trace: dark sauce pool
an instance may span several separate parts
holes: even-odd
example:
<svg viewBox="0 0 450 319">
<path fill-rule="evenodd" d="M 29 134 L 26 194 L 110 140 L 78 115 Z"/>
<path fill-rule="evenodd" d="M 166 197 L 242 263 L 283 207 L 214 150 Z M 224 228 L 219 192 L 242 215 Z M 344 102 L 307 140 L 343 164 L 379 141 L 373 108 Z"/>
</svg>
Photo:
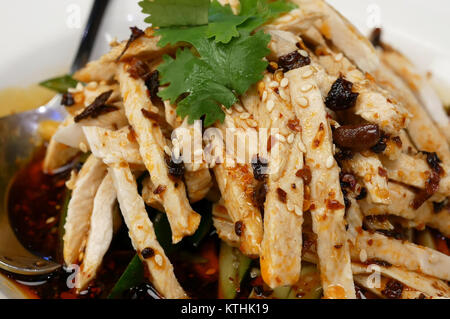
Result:
<svg viewBox="0 0 450 319">
<path fill-rule="evenodd" d="M 76 166 L 76 161 L 65 170 L 55 175 L 48 175 L 43 172 L 43 161 L 46 149 L 43 147 L 36 151 L 30 162 L 14 177 L 8 196 L 8 209 L 12 226 L 18 238 L 25 247 L 37 255 L 49 260 L 62 263 L 61 215 L 67 192 L 65 184 L 70 175 L 70 171 Z M 125 225 L 120 230 L 115 235 L 110 248 L 104 258 L 102 266 L 89 288 L 80 295 L 76 295 L 74 291 L 68 288 L 67 281 L 71 274 L 62 269 L 46 276 L 34 277 L 16 275 L 1 271 L 4 275 L 17 282 L 18 286 L 31 298 L 56 299 L 65 299 L 106 298 L 115 284 L 118 280 L 135 254 Z M 193 298 L 216 298 L 218 289 L 218 268 L 219 240 L 213 233 L 206 237 L 198 247 L 185 247 L 168 255 L 174 265 L 176 275 L 184 289 Z M 141 296 L 132 295 L 124 294 L 124 298 L 140 298 Z M 179 251 L 188 252 L 189 258 L 184 254 Z"/>
</svg>

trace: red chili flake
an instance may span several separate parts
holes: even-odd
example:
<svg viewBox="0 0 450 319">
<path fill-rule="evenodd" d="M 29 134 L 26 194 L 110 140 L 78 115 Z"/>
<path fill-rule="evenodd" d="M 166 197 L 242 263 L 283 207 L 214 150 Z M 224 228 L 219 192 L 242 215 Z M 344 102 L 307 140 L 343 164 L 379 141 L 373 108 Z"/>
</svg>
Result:
<svg viewBox="0 0 450 319">
<path fill-rule="evenodd" d="M 101 95 L 97 97 L 93 103 L 84 109 L 84 111 L 75 117 L 74 120 L 77 123 L 85 119 L 90 118 L 96 118 L 104 114 L 118 110 L 117 106 L 107 105 L 105 104 L 111 96 L 114 91 L 110 90 L 101 94 Z"/>
<path fill-rule="evenodd" d="M 265 204 L 266 197 L 268 190 L 267 184 L 264 182 L 260 183 L 258 183 L 253 194 L 253 198 L 254 206 L 260 209 L 261 213 L 264 214 L 264 202 Z"/>
<path fill-rule="evenodd" d="M 143 249 L 141 253 L 141 254 L 144 259 L 147 259 L 153 257 L 155 255 L 155 251 L 151 248 L 147 247 L 148 248 Z"/>
<path fill-rule="evenodd" d="M 370 40 L 374 47 L 382 47 L 382 43 L 381 39 L 382 33 L 382 29 L 380 28 L 375 28 L 372 32 L 370 36 Z"/>
<path fill-rule="evenodd" d="M 155 122 L 160 128 L 164 130 L 167 129 L 172 129 L 170 126 L 163 117 L 156 113 L 151 112 L 145 109 L 141 109 L 141 111 L 144 117 Z"/>
<path fill-rule="evenodd" d="M 378 167 L 378 174 L 383 177 L 387 177 L 388 172 L 382 167 Z"/>
<path fill-rule="evenodd" d="M 310 167 L 305 165 L 304 168 L 301 169 L 296 172 L 296 176 L 303 179 L 305 185 L 309 185 L 312 179 L 312 175 Z"/>
<path fill-rule="evenodd" d="M 287 126 L 290 130 L 297 132 L 301 132 L 302 130 L 299 120 L 296 118 L 288 121 Z"/>
<path fill-rule="evenodd" d="M 333 142 L 341 148 L 346 148 L 360 151 L 363 150 L 367 150 L 376 145 L 380 137 L 380 131 L 378 125 L 374 124 L 358 124 L 354 125 L 345 125 L 338 128 L 333 131 Z"/>
<path fill-rule="evenodd" d="M 354 107 L 356 103 L 359 93 L 352 92 L 353 84 L 352 82 L 348 81 L 341 77 L 339 77 L 334 83 L 331 88 L 326 98 L 325 103 L 328 108 L 335 111 L 340 111 L 348 109 Z"/>
<path fill-rule="evenodd" d="M 339 201 L 332 199 L 327 199 L 327 208 L 331 210 L 337 210 L 345 208 L 346 207 L 339 202 Z"/>
<path fill-rule="evenodd" d="M 155 189 L 153 193 L 156 195 L 162 194 L 167 188 L 165 185 L 157 185 L 159 186 Z"/>
<path fill-rule="evenodd" d="M 324 123 L 320 123 L 318 131 L 312 143 L 312 145 L 314 149 L 319 147 L 322 143 L 324 139 L 325 135 L 325 130 Z"/>
<path fill-rule="evenodd" d="M 341 244 L 337 244 L 339 245 L 334 245 L 334 248 L 336 249 L 340 249 L 344 246 Z"/>
<path fill-rule="evenodd" d="M 390 299 L 397 299 L 401 297 L 402 296 L 403 288 L 403 284 L 396 280 L 392 279 L 390 279 L 387 283 L 385 287 L 381 292 L 384 296 Z"/>
<path fill-rule="evenodd" d="M 356 185 L 357 181 L 355 176 L 353 174 L 349 173 L 341 172 L 340 175 L 340 181 L 341 187 L 343 190 L 346 189 L 350 189 L 351 191 L 355 190 Z"/>
<path fill-rule="evenodd" d="M 278 198 L 282 203 L 286 203 L 287 201 L 287 194 L 283 189 L 279 188 L 277 188 L 277 192 Z"/>
<path fill-rule="evenodd" d="M 73 106 L 75 103 L 73 96 L 71 93 L 67 92 L 68 93 L 63 94 L 62 98 L 61 105 L 63 105 L 67 107 Z"/>
<path fill-rule="evenodd" d="M 297 50 L 285 55 L 280 57 L 278 62 L 278 66 L 284 71 L 282 72 L 287 72 L 294 69 L 300 68 L 304 66 L 308 65 L 312 62 L 309 56 L 305 56 L 301 55 Z"/>
<path fill-rule="evenodd" d="M 235 231 L 236 235 L 240 237 L 242 234 L 244 230 L 245 226 L 243 222 L 241 221 L 239 221 L 235 223 Z"/>
<path fill-rule="evenodd" d="M 277 141 L 276 137 L 271 135 L 271 136 L 268 137 L 267 146 L 267 151 L 270 152 L 271 150 L 275 145 Z"/>
<path fill-rule="evenodd" d="M 367 194 L 367 189 L 364 187 L 362 187 L 360 191 L 360 194 L 354 199 L 359 200 L 361 200 L 365 198 L 366 198 Z"/>
<path fill-rule="evenodd" d="M 435 152 L 431 153 L 427 152 L 421 152 L 425 154 L 426 154 L 427 160 L 427 162 L 429 166 L 433 171 L 442 176 L 444 172 L 442 166 L 440 165 L 441 161 L 438 156 Z"/>
<path fill-rule="evenodd" d="M 268 165 L 267 161 L 263 160 L 258 156 L 260 155 L 256 155 L 252 160 L 251 166 L 252 164 L 254 178 L 259 181 L 264 181 L 267 177 L 267 169 Z"/>
<path fill-rule="evenodd" d="M 129 48 L 132 42 L 133 42 L 142 36 L 145 35 L 145 32 L 136 27 L 130 27 L 131 33 L 130 37 L 124 49 L 116 61 L 118 62 Z"/>
<path fill-rule="evenodd" d="M 410 205 L 414 208 L 412 209 L 417 209 L 422 206 L 425 201 L 432 197 L 435 192 L 439 189 L 440 179 L 440 177 L 438 173 L 434 171 L 431 171 L 430 177 L 428 179 L 425 184 L 425 189 L 419 191 Z"/>
<path fill-rule="evenodd" d="M 401 138 L 399 136 L 395 136 L 391 138 L 392 142 L 393 140 L 394 142 L 397 146 L 399 148 L 401 148 L 403 145 Z"/>
</svg>

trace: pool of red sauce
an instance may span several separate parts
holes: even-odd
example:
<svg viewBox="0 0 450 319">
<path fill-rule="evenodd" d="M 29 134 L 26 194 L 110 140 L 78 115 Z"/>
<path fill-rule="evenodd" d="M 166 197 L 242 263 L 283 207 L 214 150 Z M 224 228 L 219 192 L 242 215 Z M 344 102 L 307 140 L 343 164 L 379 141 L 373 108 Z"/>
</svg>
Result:
<svg viewBox="0 0 450 319">
<path fill-rule="evenodd" d="M 28 164 L 17 174 L 12 183 L 8 197 L 8 207 L 12 226 L 17 236 L 24 246 L 34 253 L 46 259 L 61 262 L 60 216 L 66 193 L 65 183 L 68 178 L 73 167 L 69 166 L 66 170 L 55 175 L 48 175 L 43 172 L 43 161 L 45 154 L 45 147 L 37 151 Z M 103 264 L 91 286 L 81 295 L 76 295 L 66 284 L 69 274 L 62 270 L 48 276 L 32 278 L 14 275 L 1 271 L 4 275 L 17 282 L 17 286 L 30 298 L 57 299 L 98 298 L 106 298 L 135 253 L 130 242 L 125 225 L 121 230 L 116 234 L 109 250 L 104 258 Z M 217 298 L 218 264 L 218 246 L 216 237 L 212 236 L 207 239 L 196 249 L 192 248 L 193 252 L 208 261 L 204 263 L 192 263 L 175 255 L 169 256 L 174 265 L 176 275 L 184 289 L 192 298 Z M 39 285 L 33 285 L 37 282 L 46 282 Z"/>
</svg>

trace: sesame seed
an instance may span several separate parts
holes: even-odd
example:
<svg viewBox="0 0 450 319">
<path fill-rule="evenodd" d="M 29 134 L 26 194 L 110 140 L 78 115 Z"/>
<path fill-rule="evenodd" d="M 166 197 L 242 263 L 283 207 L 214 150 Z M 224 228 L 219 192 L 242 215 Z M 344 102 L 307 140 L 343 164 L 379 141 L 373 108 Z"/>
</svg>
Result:
<svg viewBox="0 0 450 319">
<path fill-rule="evenodd" d="M 294 136 L 295 137 L 293 133 L 292 133 L 288 136 L 287 140 L 289 144 L 292 144 L 294 140 Z"/>
<path fill-rule="evenodd" d="M 229 109 L 225 108 L 225 112 L 230 115 L 232 114 L 232 109 Z"/>
<path fill-rule="evenodd" d="M 300 97 L 297 102 L 298 102 L 298 103 L 301 107 L 305 108 L 309 106 L 309 100 L 305 97 Z"/>
<path fill-rule="evenodd" d="M 367 253 L 365 249 L 362 249 L 360 252 L 360 261 L 363 263 L 367 261 Z"/>
<path fill-rule="evenodd" d="M 243 112 L 240 116 L 240 118 L 244 120 L 250 118 L 250 114 L 246 112 L 244 114 Z"/>
<path fill-rule="evenodd" d="M 331 156 L 329 156 L 326 162 L 326 167 L 329 169 L 333 167 L 334 163 L 334 158 Z"/>
<path fill-rule="evenodd" d="M 308 57 L 309 56 L 307 51 L 303 50 L 298 50 L 298 53 L 304 57 Z"/>
<path fill-rule="evenodd" d="M 252 119 L 248 119 L 247 122 L 248 125 L 253 128 L 257 127 L 257 123 L 256 121 Z"/>
<path fill-rule="evenodd" d="M 294 210 L 295 209 L 293 204 L 289 201 L 287 203 L 287 207 L 288 211 L 293 212 Z"/>
<path fill-rule="evenodd" d="M 265 102 L 266 102 L 268 96 L 267 91 L 264 91 L 262 97 L 262 101 Z"/>
<path fill-rule="evenodd" d="M 283 88 L 287 87 L 289 83 L 289 80 L 287 78 L 283 78 L 281 81 L 280 86 Z"/>
<path fill-rule="evenodd" d="M 306 151 L 305 145 L 304 145 L 302 141 L 299 141 L 298 143 L 298 147 L 301 152 L 305 153 Z"/>
<path fill-rule="evenodd" d="M 307 78 L 311 77 L 313 74 L 313 70 L 310 68 L 309 68 L 302 74 L 302 78 L 306 79 Z"/>
<path fill-rule="evenodd" d="M 55 217 L 51 217 L 46 220 L 46 224 L 50 224 L 56 221 L 56 218 Z"/>
<path fill-rule="evenodd" d="M 303 85 L 301 88 L 302 93 L 303 92 L 307 92 L 311 90 L 313 87 L 311 84 L 305 84 L 307 85 Z"/>
<path fill-rule="evenodd" d="M 336 62 L 340 62 L 343 58 L 343 54 L 341 53 L 337 54 L 334 58 L 334 59 Z"/>
<path fill-rule="evenodd" d="M 272 81 L 269 85 L 269 87 L 274 88 L 278 87 L 279 85 L 279 83 L 275 81 Z"/>
<path fill-rule="evenodd" d="M 270 100 L 268 101 L 266 106 L 268 111 L 271 112 L 275 106 L 275 104 L 273 100 Z"/>
<path fill-rule="evenodd" d="M 286 142 L 286 138 L 284 136 L 280 134 L 276 134 L 275 137 L 281 142 Z"/>
<path fill-rule="evenodd" d="M 164 146 L 164 150 L 167 155 L 170 156 L 172 155 L 171 149 L 167 146 Z"/>
<path fill-rule="evenodd" d="M 279 93 L 279 94 L 282 99 L 287 101 L 289 98 L 287 94 L 286 94 L 284 90 L 280 90 Z"/>
<path fill-rule="evenodd" d="M 94 90 L 98 87 L 98 83 L 96 82 L 91 82 L 85 87 L 90 90 Z"/>
<path fill-rule="evenodd" d="M 244 112 L 244 111 L 243 107 L 237 104 L 235 106 L 236 110 L 240 113 Z"/>
<path fill-rule="evenodd" d="M 164 265 L 163 264 L 163 259 L 161 255 L 157 254 L 156 254 L 154 258 L 156 263 L 160 266 Z"/>
<path fill-rule="evenodd" d="M 87 153 L 88 152 L 88 148 L 85 143 L 81 142 L 79 145 L 79 149 L 84 153 Z"/>
<path fill-rule="evenodd" d="M 299 206 L 295 206 L 294 209 L 295 214 L 300 217 L 303 215 L 303 211 L 302 210 Z"/>
</svg>

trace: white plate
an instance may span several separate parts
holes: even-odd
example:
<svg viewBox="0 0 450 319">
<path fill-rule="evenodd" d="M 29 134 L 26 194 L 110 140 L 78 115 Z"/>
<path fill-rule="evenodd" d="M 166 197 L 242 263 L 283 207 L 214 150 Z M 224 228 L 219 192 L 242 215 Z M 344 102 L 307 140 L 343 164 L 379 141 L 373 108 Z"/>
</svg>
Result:
<svg viewBox="0 0 450 319">
<path fill-rule="evenodd" d="M 22 1 L 0 1 L 0 28 L 2 32 L 2 50 L 0 50 L 0 89 L 12 86 L 26 86 L 50 77 L 60 75 L 68 71 L 79 41 L 83 27 L 89 12 L 92 0 L 41 0 L 37 1 L 27 0 L 25 9 Z M 384 40 L 401 50 L 409 57 L 424 71 L 430 71 L 439 79 L 445 81 L 450 87 L 450 42 L 448 36 L 450 25 L 448 14 L 450 10 L 450 2 L 446 0 L 425 1 L 421 0 L 330 0 L 328 1 L 360 29 L 364 34 L 368 34 L 373 27 L 380 26 L 384 29 Z M 112 0 L 98 38 L 92 57 L 97 58 L 107 51 L 109 42 L 115 37 L 125 40 L 129 35 L 128 26 L 146 27 L 136 0 Z M 0 278 L 0 297 L 18 298 L 23 295 Z"/>
</svg>

